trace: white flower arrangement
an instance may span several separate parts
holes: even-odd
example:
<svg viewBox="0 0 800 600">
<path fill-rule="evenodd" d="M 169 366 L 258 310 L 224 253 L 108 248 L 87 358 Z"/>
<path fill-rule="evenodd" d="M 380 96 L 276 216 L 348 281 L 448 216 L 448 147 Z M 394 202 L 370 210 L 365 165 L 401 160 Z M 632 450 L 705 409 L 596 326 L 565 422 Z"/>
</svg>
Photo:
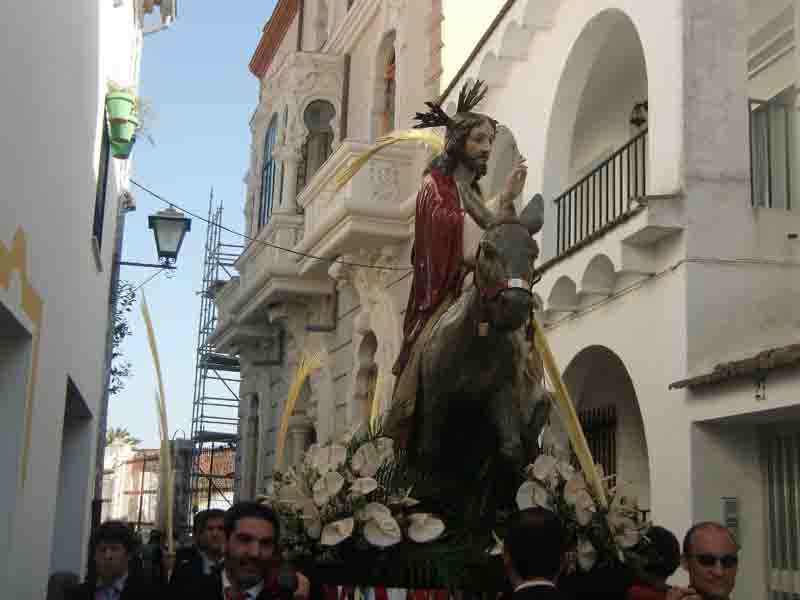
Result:
<svg viewBox="0 0 800 600">
<path fill-rule="evenodd" d="M 584 571 L 590 571 L 597 565 L 636 557 L 635 548 L 644 540 L 649 524 L 641 521 L 636 499 L 622 494 L 619 487 L 608 488 L 609 478 L 602 478 L 610 504 L 605 510 L 590 491 L 583 473 L 575 470 L 568 462 L 543 453 L 526 470 L 527 479 L 519 488 L 516 499 L 518 506 L 521 510 L 536 506 L 555 512 L 562 520 L 570 537 L 573 550 L 570 554 L 573 568 L 578 567 Z"/>
<path fill-rule="evenodd" d="M 386 489 L 381 483 L 380 472 L 395 459 L 393 442 L 390 438 L 370 436 L 360 443 L 352 436 L 345 443 L 314 444 L 306 452 L 302 462 L 289 470 L 274 474 L 274 491 L 272 495 L 261 499 L 277 509 L 282 521 L 289 553 L 298 556 L 319 556 L 348 540 L 358 545 L 386 549 L 405 540 L 422 545 L 440 539 L 446 528 L 445 523 L 435 515 L 415 510 L 420 502 L 411 497 L 409 489 Z"/>
</svg>

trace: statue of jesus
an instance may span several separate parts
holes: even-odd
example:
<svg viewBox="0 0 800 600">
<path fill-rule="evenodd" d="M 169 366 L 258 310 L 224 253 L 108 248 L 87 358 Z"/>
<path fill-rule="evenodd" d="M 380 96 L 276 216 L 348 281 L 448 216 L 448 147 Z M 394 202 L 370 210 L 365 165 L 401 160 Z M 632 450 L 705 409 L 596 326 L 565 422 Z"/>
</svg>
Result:
<svg viewBox="0 0 800 600">
<path fill-rule="evenodd" d="M 523 158 L 517 159 L 498 200 L 499 211 L 491 211 L 486 205 L 478 182 L 486 173 L 498 123 L 488 116 L 472 111 L 485 95 L 488 88 L 479 80 L 470 89 L 465 85 L 460 94 L 456 114 L 450 118 L 436 102 L 428 102 L 429 112 L 416 114 L 417 128 L 446 127 L 444 151 L 433 159 L 425 170 L 421 188 L 416 197 L 415 237 L 412 252 L 413 278 L 403 325 L 404 341 L 392 372 L 398 377 L 394 393 L 393 412 L 399 409 L 401 414 L 393 414 L 390 421 L 396 424 L 412 415 L 418 380 L 417 365 L 418 354 L 439 318 L 459 298 L 468 269 L 467 263 L 473 258 L 464 256 L 465 214 L 484 231 L 504 219 L 503 214 L 513 215 L 513 201 L 524 189 L 528 166 Z"/>
</svg>

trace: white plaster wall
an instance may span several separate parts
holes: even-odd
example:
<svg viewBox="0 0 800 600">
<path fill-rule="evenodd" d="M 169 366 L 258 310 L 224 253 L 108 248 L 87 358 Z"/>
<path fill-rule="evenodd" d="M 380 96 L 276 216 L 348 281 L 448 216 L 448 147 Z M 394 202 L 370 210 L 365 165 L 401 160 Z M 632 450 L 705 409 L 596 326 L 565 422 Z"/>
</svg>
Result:
<svg viewBox="0 0 800 600">
<path fill-rule="evenodd" d="M 11 479 L 2 496 L 16 495 L 10 556 L 3 564 L 2 588 L 15 597 L 43 597 L 50 567 L 81 570 L 85 564 L 86 538 L 93 483 L 97 417 L 102 388 L 108 291 L 118 197 L 127 171 L 121 164 L 113 165 L 110 171 L 100 271 L 96 268 L 90 244 L 94 208 L 103 105 L 107 78 L 130 84 L 139 75 L 135 55 L 138 43 L 130 0 L 116 9 L 111 3 L 56 3 L 37 1 L 21 4 L 4 19 L 3 33 L 8 51 L 0 59 L 0 67 L 5 75 L 4 110 L 0 119 L 6 147 L 0 173 L 5 188 L 0 199 L 0 239 L 8 246 L 17 227 L 24 228 L 27 240 L 27 268 L 32 283 L 45 301 L 39 372 L 33 404 L 31 450 L 24 489 Z M 80 432 L 80 453 L 64 464 L 79 490 L 74 498 L 63 500 L 78 505 L 80 516 L 62 550 L 52 555 L 55 515 L 67 374 L 74 380 L 94 417 L 89 427 Z"/>
<path fill-rule="evenodd" d="M 528 198 L 539 190 L 548 201 L 562 193 L 569 184 L 573 142 L 581 95 L 594 61 L 614 26 L 626 21 L 633 24 L 641 40 L 647 69 L 647 96 L 650 102 L 649 153 L 651 163 L 658 166 L 649 173 L 648 189 L 651 194 L 666 194 L 681 188 L 682 172 L 681 155 L 684 105 L 682 83 L 683 32 L 682 3 L 676 0 L 654 3 L 644 3 L 631 0 L 563 0 L 556 13 L 553 27 L 534 32 L 524 60 L 511 61 L 502 84 L 494 85 L 480 110 L 498 118 L 514 132 L 521 152 L 528 159 L 529 171 L 524 197 Z M 546 202 L 546 215 L 542 246 L 542 261 L 552 257 L 555 250 L 554 214 L 551 202 Z"/>
<path fill-rule="evenodd" d="M 692 493 L 693 517 L 695 522 L 710 520 L 723 522 L 723 497 L 737 498 L 739 502 L 739 543 L 742 549 L 742 553 L 735 591 L 735 598 L 766 598 L 767 548 L 767 530 L 765 526 L 766 503 L 762 481 L 759 438 L 757 428 L 729 423 L 699 424 L 692 427 L 691 443 L 693 460 L 692 479 Z"/>
<path fill-rule="evenodd" d="M 690 500 L 691 489 L 690 468 L 690 425 L 681 402 L 667 387 L 684 369 L 686 332 L 681 308 L 686 286 L 685 275 L 680 269 L 574 319 L 569 319 L 548 330 L 547 335 L 559 366 L 563 370 L 581 350 L 592 345 L 603 345 L 619 357 L 629 373 L 641 413 L 649 458 L 651 518 L 682 537 L 692 519 Z M 645 471 L 631 463 L 624 465 L 624 458 L 620 468 Z M 621 427 L 629 419 L 623 413 L 620 417 Z M 630 445 L 630 457 L 636 442 L 632 437 Z M 626 444 L 622 444 L 621 453 L 627 455 Z"/>
</svg>

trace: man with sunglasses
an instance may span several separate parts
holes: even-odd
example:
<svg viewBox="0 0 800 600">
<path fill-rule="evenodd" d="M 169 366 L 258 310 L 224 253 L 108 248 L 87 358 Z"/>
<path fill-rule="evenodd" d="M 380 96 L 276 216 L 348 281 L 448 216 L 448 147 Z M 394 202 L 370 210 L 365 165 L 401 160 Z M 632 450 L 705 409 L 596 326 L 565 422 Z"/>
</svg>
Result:
<svg viewBox="0 0 800 600">
<path fill-rule="evenodd" d="M 691 591 L 705 600 L 723 600 L 729 598 L 733 590 L 738 569 L 738 546 L 730 530 L 723 525 L 713 522 L 701 522 L 690 528 L 683 541 L 682 567 L 689 573 Z"/>
</svg>

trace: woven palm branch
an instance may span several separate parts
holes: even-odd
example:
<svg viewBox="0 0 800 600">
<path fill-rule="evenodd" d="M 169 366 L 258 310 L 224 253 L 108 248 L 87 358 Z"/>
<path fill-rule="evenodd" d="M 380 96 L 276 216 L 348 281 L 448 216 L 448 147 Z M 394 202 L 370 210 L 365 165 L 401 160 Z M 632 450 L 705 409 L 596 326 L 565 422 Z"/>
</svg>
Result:
<svg viewBox="0 0 800 600">
<path fill-rule="evenodd" d="M 316 354 L 310 356 L 303 354 L 299 363 L 293 379 L 290 385 L 286 402 L 282 416 L 278 435 L 275 465 L 275 469 L 280 470 L 282 467 L 284 450 L 288 431 L 289 421 L 306 380 L 312 372 L 318 369 L 322 366 L 322 361 L 320 356 Z"/>
<path fill-rule="evenodd" d="M 589 486 L 603 509 L 608 509 L 608 499 L 600 476 L 568 390 L 562 378 L 547 340 L 542 327 L 534 314 L 532 320 L 535 347 L 541 356 L 547 378 L 552 387 L 557 405 L 573 449 Z"/>
<path fill-rule="evenodd" d="M 441 135 L 430 131 L 415 129 L 399 130 L 378 139 L 375 145 L 337 173 L 335 177 L 335 192 L 340 191 L 370 159 L 383 149 L 400 142 L 407 141 L 421 141 L 438 153 L 444 151 L 444 140 Z"/>
</svg>

